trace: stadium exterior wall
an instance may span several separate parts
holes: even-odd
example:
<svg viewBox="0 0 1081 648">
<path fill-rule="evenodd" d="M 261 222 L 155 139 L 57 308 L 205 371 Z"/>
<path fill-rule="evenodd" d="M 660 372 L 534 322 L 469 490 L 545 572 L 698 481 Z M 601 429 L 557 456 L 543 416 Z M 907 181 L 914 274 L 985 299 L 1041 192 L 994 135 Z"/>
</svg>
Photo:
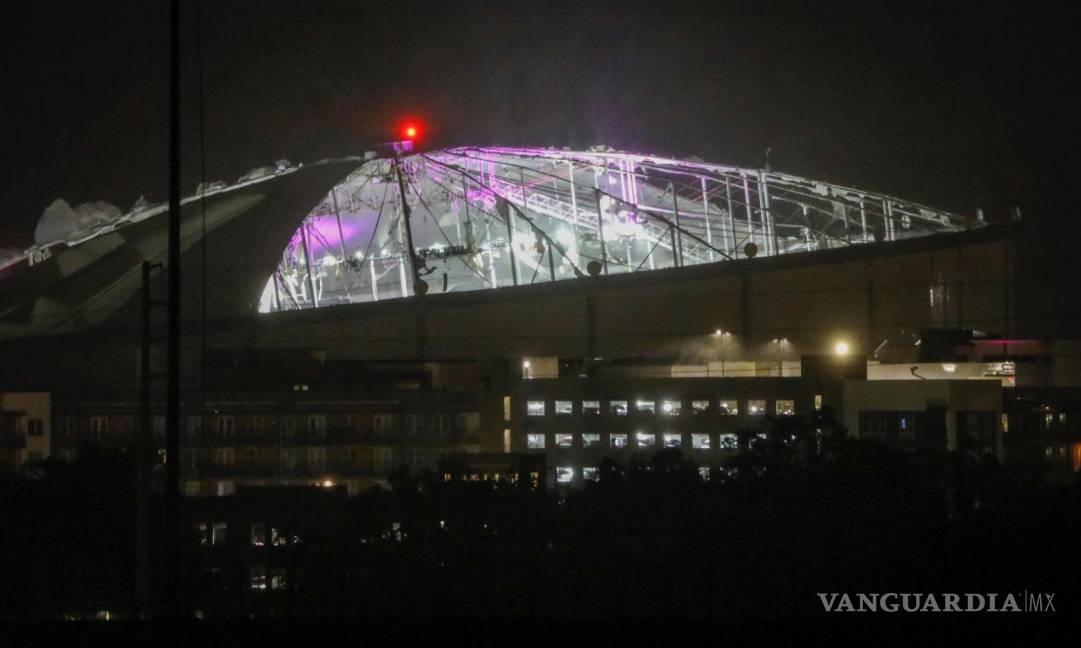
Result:
<svg viewBox="0 0 1081 648">
<path fill-rule="evenodd" d="M 618 358 L 625 357 L 705 359 L 718 353 L 712 334 L 719 330 L 735 334 L 738 347 L 728 353 L 744 357 L 781 356 L 785 359 L 830 351 L 835 341 L 845 339 L 853 352 L 872 355 L 876 345 L 888 336 L 930 328 L 968 328 L 1008 336 L 1017 334 L 1013 313 L 1012 278 L 1013 244 L 1009 226 L 884 244 L 609 277 L 600 277 L 505 289 L 261 315 L 242 330 L 251 349 L 318 347 L 330 358 L 388 360 L 552 357 L 569 358 Z M 784 340 L 784 345 L 768 347 L 773 340 Z"/>
</svg>

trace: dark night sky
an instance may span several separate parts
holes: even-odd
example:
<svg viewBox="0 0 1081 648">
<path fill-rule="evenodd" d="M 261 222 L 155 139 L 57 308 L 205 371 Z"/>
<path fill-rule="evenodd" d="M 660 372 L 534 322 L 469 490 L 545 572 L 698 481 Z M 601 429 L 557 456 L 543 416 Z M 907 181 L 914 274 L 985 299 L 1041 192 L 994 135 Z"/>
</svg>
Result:
<svg viewBox="0 0 1081 648">
<path fill-rule="evenodd" d="M 1020 203 L 1030 223 L 1069 224 L 1073 139 L 1066 97 L 1078 91 L 1075 44 L 1066 17 L 1031 2 L 974 5 L 893 3 L 779 5 L 764 3 L 593 2 L 207 2 L 202 10 L 206 178 L 232 180 L 249 169 L 285 157 L 298 162 L 363 151 L 370 142 L 386 140 L 397 116 L 416 113 L 429 124 L 430 144 L 610 145 L 616 148 L 758 166 L 768 145 L 775 169 L 898 195 L 967 213 L 979 202 L 993 210 Z M 46 2 L 5 19 L 8 99 L 4 100 L 6 205 L 0 220 L 0 247 L 26 245 L 44 206 L 59 196 L 73 203 L 104 198 L 127 210 L 139 195 L 166 199 L 167 3 L 95 2 L 59 9 Z M 186 5 L 186 162 L 198 164 L 195 5 Z M 182 185 L 190 192 L 199 179 L 192 165 Z"/>
</svg>

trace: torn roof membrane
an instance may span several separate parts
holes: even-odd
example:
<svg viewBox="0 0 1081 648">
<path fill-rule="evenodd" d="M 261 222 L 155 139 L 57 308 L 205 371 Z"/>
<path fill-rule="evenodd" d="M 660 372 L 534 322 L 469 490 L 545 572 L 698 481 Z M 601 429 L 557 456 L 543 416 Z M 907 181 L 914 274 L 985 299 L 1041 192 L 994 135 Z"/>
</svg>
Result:
<svg viewBox="0 0 1081 648">
<path fill-rule="evenodd" d="M 420 293 L 460 292 L 578 278 L 590 274 L 619 274 L 890 241 L 960 230 L 980 225 L 970 219 L 898 198 L 776 172 L 617 151 L 597 145 L 585 151 L 548 148 L 465 147 L 417 153 L 401 157 L 402 186 L 392 159 L 369 159 L 339 184 L 303 219 L 266 282 L 259 306 L 261 313 L 408 297 Z"/>
</svg>

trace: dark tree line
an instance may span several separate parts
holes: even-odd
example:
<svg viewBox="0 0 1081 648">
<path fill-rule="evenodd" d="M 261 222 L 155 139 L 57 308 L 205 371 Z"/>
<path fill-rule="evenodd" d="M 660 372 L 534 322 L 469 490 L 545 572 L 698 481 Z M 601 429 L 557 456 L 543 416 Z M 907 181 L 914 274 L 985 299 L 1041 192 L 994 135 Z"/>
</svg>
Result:
<svg viewBox="0 0 1081 648">
<path fill-rule="evenodd" d="M 332 532 L 310 535 L 280 614 L 303 616 L 459 618 L 596 618 L 778 620 L 821 616 L 817 592 L 1058 592 L 1059 601 L 1076 600 L 1081 562 L 1075 545 L 1081 531 L 1081 483 L 1006 469 L 986 458 L 964 453 L 903 452 L 818 431 L 821 421 L 774 421 L 765 439 L 744 435 L 748 450 L 704 482 L 695 463 L 676 450 L 663 450 L 622 465 L 604 463 L 598 481 L 566 492 L 480 482 L 443 482 L 431 475 L 397 474 L 390 489 L 375 489 L 348 501 Z M 4 617 L 37 618 L 98 609 L 106 599 L 130 602 L 134 547 L 134 473 L 126 455 L 87 450 L 74 465 L 46 464 L 36 478 L 9 478 L 0 485 L 0 563 Z M 184 560 L 198 562 L 201 553 L 193 548 Z"/>
</svg>

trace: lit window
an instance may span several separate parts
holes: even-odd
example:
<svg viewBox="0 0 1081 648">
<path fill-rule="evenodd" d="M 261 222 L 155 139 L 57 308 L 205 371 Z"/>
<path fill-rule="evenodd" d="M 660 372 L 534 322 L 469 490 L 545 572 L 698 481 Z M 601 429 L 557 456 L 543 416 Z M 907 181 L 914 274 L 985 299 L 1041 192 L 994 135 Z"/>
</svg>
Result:
<svg viewBox="0 0 1081 648">
<path fill-rule="evenodd" d="M 325 416 L 321 415 L 309 415 L 307 418 L 307 430 L 309 439 L 320 439 L 324 436 L 325 430 Z"/>
<path fill-rule="evenodd" d="M 527 416 L 545 416 L 545 401 L 538 401 L 532 400 L 527 402 Z"/>
<path fill-rule="evenodd" d="M 558 415 L 571 415 L 573 412 L 573 402 L 568 400 L 556 400 L 554 404 L 555 414 Z"/>
<path fill-rule="evenodd" d="M 698 467 L 698 473 L 700 478 L 704 481 L 710 481 L 710 469 L 708 466 Z"/>
<path fill-rule="evenodd" d="M 218 416 L 215 421 L 216 425 L 216 431 L 218 435 L 223 438 L 228 438 L 232 437 L 234 429 L 234 420 L 232 416 Z"/>
<path fill-rule="evenodd" d="M 230 496 L 235 493 L 235 486 L 233 481 L 218 481 L 216 487 L 216 492 L 218 497 Z"/>
<path fill-rule="evenodd" d="M 557 447 L 564 448 L 570 448 L 574 446 L 574 438 L 572 434 L 555 434 L 555 443 Z"/>
<path fill-rule="evenodd" d="M 582 401 L 582 414 L 588 416 L 600 415 L 600 401 L 593 400 L 591 401 Z"/>
<path fill-rule="evenodd" d="M 674 416 L 679 416 L 681 413 L 681 401 L 669 400 L 662 401 L 662 411 L 665 415 Z"/>
<path fill-rule="evenodd" d="M 739 412 L 738 401 L 731 399 L 723 399 L 719 401 L 719 412 L 723 415 L 738 415 Z"/>
<path fill-rule="evenodd" d="M 269 587 L 273 590 L 279 590 L 286 589 L 287 585 L 287 575 L 285 567 L 276 567 L 270 570 L 269 581 Z"/>
<path fill-rule="evenodd" d="M 692 449 L 707 450 L 711 448 L 711 440 L 709 434 L 691 434 L 692 445 Z"/>
<path fill-rule="evenodd" d="M 375 435 L 384 436 L 391 434 L 393 432 L 394 424 L 394 414 L 379 414 L 374 416 L 373 422 Z"/>
<path fill-rule="evenodd" d="M 753 416 L 764 415 L 766 412 L 766 401 L 762 400 L 748 400 L 748 411 Z"/>
<path fill-rule="evenodd" d="M 254 590 L 265 590 L 267 587 L 266 568 L 262 566 L 253 566 L 251 570 L 250 588 Z"/>
<path fill-rule="evenodd" d="M 777 415 L 782 416 L 793 416 L 795 413 L 795 404 L 793 400 L 777 400 L 775 403 L 775 410 Z"/>
<path fill-rule="evenodd" d="M 628 436 L 625 434 L 610 434 L 610 447 L 617 449 L 622 449 L 627 447 L 628 443 Z"/>
<path fill-rule="evenodd" d="M 545 434 L 527 434 L 527 447 L 530 449 L 545 449 Z"/>
<path fill-rule="evenodd" d="M 563 467 L 556 467 L 556 479 L 558 483 L 569 483 L 573 481 L 574 477 L 574 467 L 561 466 Z"/>
<path fill-rule="evenodd" d="M 584 448 L 589 448 L 596 447 L 600 445 L 600 435 L 595 433 L 583 433 L 582 436 L 582 443 Z"/>
<path fill-rule="evenodd" d="M 210 544 L 214 546 L 223 546 L 227 541 L 227 524 L 224 522 L 214 522 L 211 527 Z"/>
<path fill-rule="evenodd" d="M 621 416 L 627 415 L 628 411 L 628 402 L 624 400 L 609 401 L 609 411 L 612 415 Z"/>
<path fill-rule="evenodd" d="M 599 477 L 599 471 L 597 467 L 593 466 L 582 467 L 582 476 L 583 480 L 590 481 L 597 481 Z"/>
<path fill-rule="evenodd" d="M 647 414 L 655 414 L 655 401 L 639 400 L 636 403 L 636 411 L 640 413 Z"/>
<path fill-rule="evenodd" d="M 267 543 L 267 525 L 264 523 L 253 523 L 251 526 L 251 545 L 258 547 L 264 547 Z"/>
<path fill-rule="evenodd" d="M 823 398 L 821 394 L 816 394 L 814 397 L 814 407 L 816 411 L 822 409 Z"/>
<path fill-rule="evenodd" d="M 680 448 L 682 441 L 682 436 L 677 433 L 667 433 L 663 435 L 664 448 Z"/>
<path fill-rule="evenodd" d="M 691 402 L 691 410 L 693 414 L 699 414 L 707 412 L 709 405 L 709 400 L 695 400 Z"/>
<path fill-rule="evenodd" d="M 511 396 L 504 396 L 503 400 L 504 416 L 504 421 L 511 421 Z"/>
<path fill-rule="evenodd" d="M 90 431 L 91 439 L 95 441 L 99 441 L 102 439 L 108 428 L 108 420 L 104 417 L 90 417 Z"/>
<path fill-rule="evenodd" d="M 638 448 L 650 448 L 655 447 L 656 441 L 656 436 L 650 433 L 638 432 L 636 435 L 636 443 Z"/>
<path fill-rule="evenodd" d="M 761 444 L 763 444 L 767 441 L 767 437 L 766 433 L 760 433 L 762 432 L 754 434 L 756 435 L 751 439 L 750 444 L 751 448 L 757 447 Z"/>
<path fill-rule="evenodd" d="M 738 450 L 739 446 L 738 438 L 736 434 L 720 434 L 718 438 L 718 445 L 719 449 L 727 451 L 733 451 Z"/>
<path fill-rule="evenodd" d="M 902 440 L 915 440 L 915 419 L 914 414 L 906 413 L 898 415 L 898 437 Z"/>
</svg>

